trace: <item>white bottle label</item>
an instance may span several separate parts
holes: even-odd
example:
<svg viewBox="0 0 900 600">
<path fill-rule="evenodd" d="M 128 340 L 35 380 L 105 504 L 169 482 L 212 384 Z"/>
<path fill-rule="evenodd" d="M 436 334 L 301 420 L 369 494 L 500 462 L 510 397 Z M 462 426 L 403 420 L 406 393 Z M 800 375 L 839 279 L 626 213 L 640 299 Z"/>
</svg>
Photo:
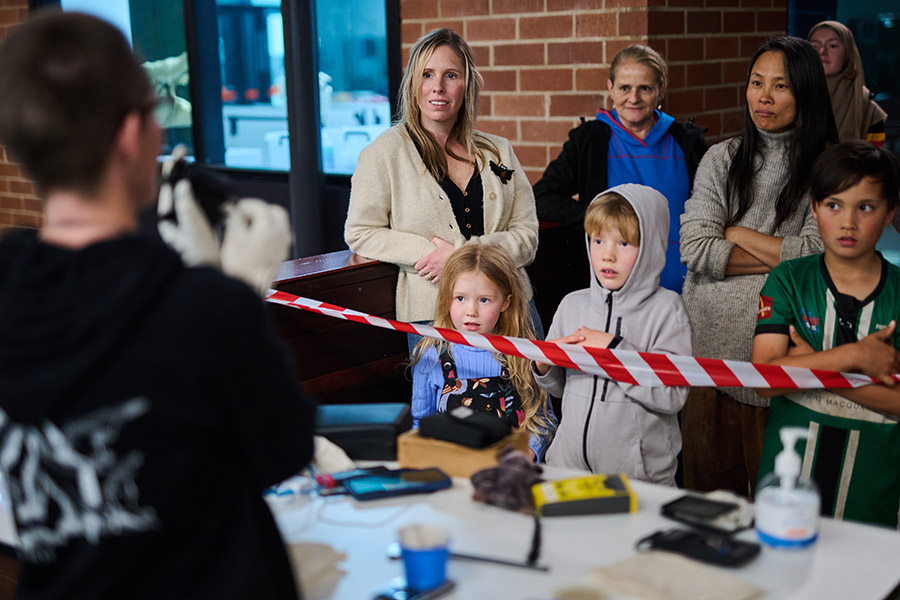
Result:
<svg viewBox="0 0 900 600">
<path fill-rule="evenodd" d="M 780 490 L 763 490 L 758 497 L 756 505 L 755 526 L 761 541 L 772 546 L 806 546 L 815 541 L 818 532 L 819 508 L 818 498 L 813 494 L 797 491 L 787 494 Z"/>
</svg>

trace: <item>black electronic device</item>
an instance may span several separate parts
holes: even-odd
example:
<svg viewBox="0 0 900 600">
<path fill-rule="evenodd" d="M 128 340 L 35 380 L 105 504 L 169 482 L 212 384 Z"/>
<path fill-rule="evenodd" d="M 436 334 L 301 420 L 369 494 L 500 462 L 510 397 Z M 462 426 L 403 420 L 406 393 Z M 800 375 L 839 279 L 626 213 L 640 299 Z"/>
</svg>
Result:
<svg viewBox="0 0 900 600">
<path fill-rule="evenodd" d="M 489 413 L 476 411 L 467 407 L 462 406 L 445 413 L 438 413 L 421 419 L 419 429 L 420 436 L 433 438 L 475 448 L 484 448 L 501 440 L 511 433 L 510 426 L 494 415 Z"/>
<path fill-rule="evenodd" d="M 379 591 L 374 600 L 433 600 L 445 595 L 455 588 L 455 582 L 448 580 L 436 587 L 426 590 L 415 590 L 406 586 L 405 578 L 402 577 L 395 580 L 385 588 Z"/>
<path fill-rule="evenodd" d="M 190 181 L 193 193 L 211 226 L 215 227 L 224 217 L 223 206 L 232 198 L 229 181 L 226 177 L 210 168 L 187 161 L 183 158 L 174 163 L 166 181 L 174 189 L 177 182 L 182 179 L 186 179 Z M 177 222 L 177 216 L 174 210 L 165 215 L 161 215 L 161 219 L 167 219 Z"/>
<path fill-rule="evenodd" d="M 343 449 L 352 460 L 397 460 L 397 436 L 410 429 L 412 422 L 409 403 L 405 403 L 381 403 L 322 405 L 317 408 L 316 428 L 315 433 L 328 439 Z"/>
<path fill-rule="evenodd" d="M 661 514 L 666 517 L 682 523 L 717 533 L 726 534 L 734 533 L 749 526 L 749 517 L 745 520 L 740 518 L 740 505 L 736 502 L 713 499 L 697 494 L 686 494 L 661 506 Z"/>
<path fill-rule="evenodd" d="M 730 536 L 716 533 L 674 528 L 655 532 L 640 540 L 636 545 L 639 551 L 653 549 L 674 552 L 704 562 L 722 566 L 736 567 L 744 564 L 757 556 L 760 551 L 760 544 L 738 540 Z"/>
<path fill-rule="evenodd" d="M 420 493 L 427 493 L 451 487 L 452 481 L 450 477 L 438 468 L 429 468 L 425 469 L 399 469 L 353 478 L 345 481 L 343 485 L 356 500 L 368 500 Z"/>
</svg>

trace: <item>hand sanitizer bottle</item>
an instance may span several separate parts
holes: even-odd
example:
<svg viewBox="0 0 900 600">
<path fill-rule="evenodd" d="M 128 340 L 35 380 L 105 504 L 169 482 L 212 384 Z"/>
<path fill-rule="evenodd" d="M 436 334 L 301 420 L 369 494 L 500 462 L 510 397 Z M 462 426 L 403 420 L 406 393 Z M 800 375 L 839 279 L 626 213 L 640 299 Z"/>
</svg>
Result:
<svg viewBox="0 0 900 600">
<path fill-rule="evenodd" d="M 820 495 L 817 487 L 811 479 L 800 478 L 801 460 L 794 447 L 799 438 L 807 439 L 809 434 L 807 429 L 795 427 L 784 427 L 779 432 L 783 448 L 776 458 L 774 472 L 765 476 L 760 483 L 755 502 L 755 527 L 760 541 L 769 546 L 781 548 L 806 548 L 814 543 L 818 535 L 820 504 Z"/>
</svg>

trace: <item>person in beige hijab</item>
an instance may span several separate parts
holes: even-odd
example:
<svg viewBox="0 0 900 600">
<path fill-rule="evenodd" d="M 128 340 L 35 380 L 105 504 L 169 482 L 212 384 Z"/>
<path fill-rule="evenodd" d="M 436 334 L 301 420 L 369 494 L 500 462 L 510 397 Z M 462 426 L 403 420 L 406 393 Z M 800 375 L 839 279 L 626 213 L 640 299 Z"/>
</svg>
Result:
<svg viewBox="0 0 900 600">
<path fill-rule="evenodd" d="M 822 21 L 814 26 L 809 33 L 808 38 L 818 52 L 824 68 L 835 120 L 839 135 L 841 141 L 866 140 L 880 147 L 885 141 L 885 121 L 888 115 L 870 97 L 870 90 L 866 87 L 861 60 L 852 32 L 844 25 L 835 21 Z"/>
</svg>

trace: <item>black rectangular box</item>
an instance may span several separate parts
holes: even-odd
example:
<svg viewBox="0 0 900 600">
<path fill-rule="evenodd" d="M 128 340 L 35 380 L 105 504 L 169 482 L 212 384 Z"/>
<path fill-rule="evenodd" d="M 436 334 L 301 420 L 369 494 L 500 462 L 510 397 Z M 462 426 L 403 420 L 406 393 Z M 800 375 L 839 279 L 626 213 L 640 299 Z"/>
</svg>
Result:
<svg viewBox="0 0 900 600">
<path fill-rule="evenodd" d="M 410 429 L 412 422 L 409 404 L 403 403 L 374 403 L 363 404 L 319 405 L 317 413 L 316 434 L 325 437 L 343 449 L 351 459 L 374 460 L 396 460 L 397 450 L 397 436 Z"/>
</svg>

